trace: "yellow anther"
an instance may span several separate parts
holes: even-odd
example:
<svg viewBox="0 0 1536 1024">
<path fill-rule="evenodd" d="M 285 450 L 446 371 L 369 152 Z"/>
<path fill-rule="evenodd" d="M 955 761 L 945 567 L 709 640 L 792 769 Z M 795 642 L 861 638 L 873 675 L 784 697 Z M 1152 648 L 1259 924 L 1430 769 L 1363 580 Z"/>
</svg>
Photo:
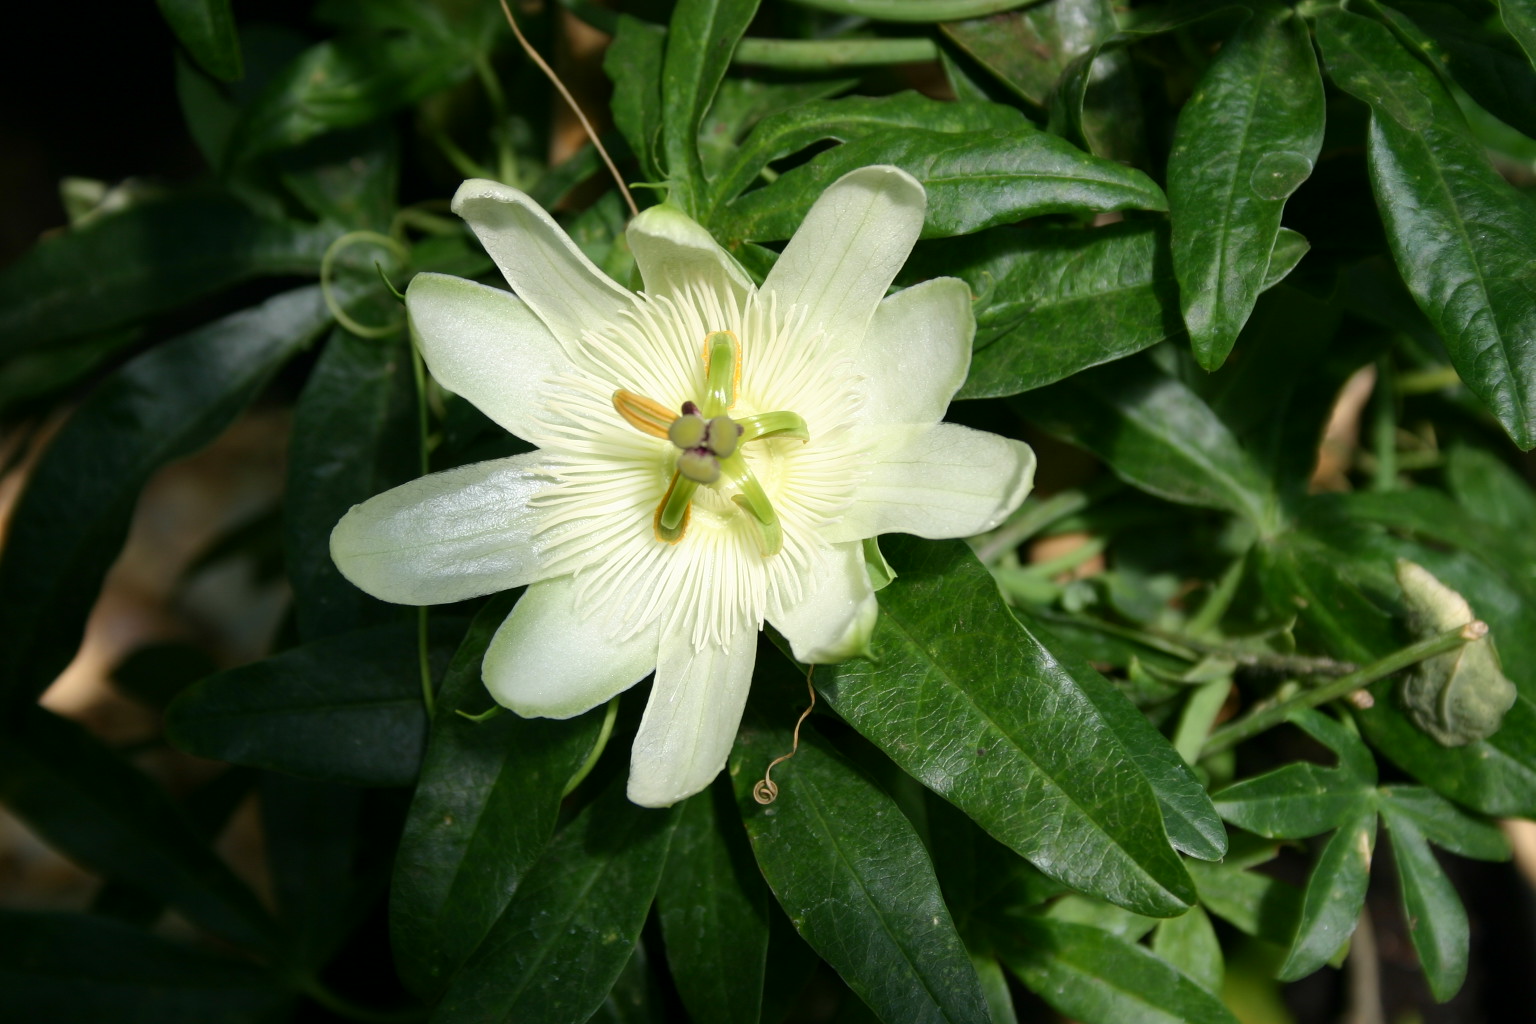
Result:
<svg viewBox="0 0 1536 1024">
<path fill-rule="evenodd" d="M 614 391 L 612 402 L 615 409 L 627 423 L 643 433 L 663 439 L 669 438 L 669 429 L 678 416 L 659 403 L 649 398 L 624 389 Z"/>
</svg>

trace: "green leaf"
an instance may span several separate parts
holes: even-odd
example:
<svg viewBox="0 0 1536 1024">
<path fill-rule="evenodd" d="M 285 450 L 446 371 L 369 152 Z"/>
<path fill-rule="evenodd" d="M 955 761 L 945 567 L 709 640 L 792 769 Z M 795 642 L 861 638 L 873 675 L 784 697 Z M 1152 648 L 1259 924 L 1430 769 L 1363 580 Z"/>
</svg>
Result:
<svg viewBox="0 0 1536 1024">
<path fill-rule="evenodd" d="M 699 146 L 705 175 L 712 183 L 735 163 L 746 135 L 765 118 L 784 113 L 808 103 L 834 96 L 857 84 L 857 80 L 845 78 L 778 83 L 753 79 L 728 77 L 723 79 L 700 129 Z M 710 192 L 717 194 L 713 184 Z"/>
<path fill-rule="evenodd" d="M 389 624 L 329 637 L 205 679 L 180 695 L 167 712 L 167 735 L 179 748 L 196 755 L 313 778 L 371 786 L 411 785 L 418 776 L 426 730 L 416 631 Z M 432 623 L 429 651 L 440 669 L 463 623 L 436 618 Z"/>
<path fill-rule="evenodd" d="M 371 599 L 342 577 L 329 556 L 329 535 L 336 522 L 353 505 L 420 474 L 420 460 L 409 340 L 402 335 L 379 339 L 362 339 L 339 327 L 333 331 L 300 396 L 295 410 L 288 465 L 288 487 L 283 506 L 286 563 L 294 592 L 295 611 L 300 637 L 310 640 L 408 616 L 404 609 Z"/>
<path fill-rule="evenodd" d="M 42 838 L 76 863 L 110 881 L 127 883 L 177 908 L 189 921 L 234 944 L 269 953 L 281 947 L 280 931 L 252 893 L 211 849 L 208 842 L 160 787 L 116 756 L 74 723 L 33 705 L 14 716 L 0 741 L 0 800 Z"/>
<path fill-rule="evenodd" d="M 1293 762 L 1263 775 L 1234 784 L 1213 794 L 1214 805 L 1225 819 L 1245 829 L 1270 838 L 1303 838 L 1334 829 L 1356 817 L 1371 804 L 1373 787 L 1340 771 L 1305 762 Z"/>
<path fill-rule="evenodd" d="M 662 139 L 670 201 L 692 216 L 702 216 L 706 183 L 699 146 L 699 131 L 737 45 L 757 11 L 759 0 L 679 0 L 672 13 L 661 80 Z"/>
<path fill-rule="evenodd" d="M 1485 449 L 1463 444 L 1451 447 L 1446 453 L 1445 475 L 1448 489 L 1457 502 L 1474 518 L 1528 536 L 1536 536 L 1536 496 L 1528 483 L 1503 460 Z"/>
<path fill-rule="evenodd" d="M 656 811 L 639 808 L 626 800 L 622 776 L 563 829 L 527 873 L 489 933 L 451 983 L 433 1019 L 438 1024 L 515 1020 L 522 1024 L 580 1024 L 597 1012 L 630 958 L 660 879 L 679 810 Z"/>
<path fill-rule="evenodd" d="M 1203 908 L 1197 905 L 1183 915 L 1160 922 L 1153 934 L 1151 948 L 1153 952 L 1208 992 L 1217 993 L 1221 991 L 1224 968 L 1224 962 L 1221 947 L 1210 919 Z"/>
<path fill-rule="evenodd" d="M 157 0 L 160 11 L 181 43 L 205 71 L 228 82 L 241 78 L 244 72 L 239 40 L 231 10 L 230 0 Z"/>
<path fill-rule="evenodd" d="M 256 1024 L 281 1018 L 294 997 L 270 975 L 245 962 L 220 957 L 107 920 L 82 914 L 36 913 L 0 910 L 0 947 L 8 951 L 0 964 L 0 984 L 5 991 L 7 1013 L 23 1021 L 88 1022 L 95 1024 Z"/>
<path fill-rule="evenodd" d="M 1180 285 L 1182 311 L 1197 359 L 1207 371 L 1219 367 L 1229 354 L 1260 293 L 1277 239 L 1285 200 L 1309 177 L 1322 145 L 1325 100 L 1310 37 L 1302 20 L 1286 7 L 1257 10 L 1222 47 L 1180 115 L 1167 170 L 1173 261 Z"/>
<path fill-rule="evenodd" d="M 1184 331 L 1177 310 L 1177 290 L 1168 253 L 1166 226 L 1149 222 L 1128 222 L 1091 230 L 1052 227 L 998 228 L 969 238 L 921 243 L 905 273 L 912 279 L 952 274 L 966 281 L 976 296 L 977 331 L 969 374 L 957 398 L 1000 397 L 1042 387 L 1089 368 L 1127 356 Z"/>
<path fill-rule="evenodd" d="M 1277 976 L 1284 981 L 1294 981 L 1309 975 L 1331 960 L 1353 933 L 1364 903 L 1376 833 L 1377 812 L 1374 803 L 1362 809 L 1354 819 L 1345 823 L 1329 838 L 1316 859 L 1305 890 L 1296 936 Z"/>
<path fill-rule="evenodd" d="M 1536 3 L 1531 0 L 1495 0 L 1502 22 L 1509 33 L 1519 44 L 1532 64 L 1536 64 Z"/>
<path fill-rule="evenodd" d="M 1258 578 L 1277 617 L 1298 616 L 1304 638 L 1315 641 L 1333 655 L 1364 665 L 1386 655 L 1399 646 L 1390 614 L 1363 589 L 1356 574 L 1362 566 L 1375 564 L 1356 549 L 1346 549 L 1295 529 L 1256 547 Z"/>
<path fill-rule="evenodd" d="M 612 112 L 615 122 L 639 162 L 641 172 L 648 181 L 659 182 L 666 176 L 661 165 L 663 124 L 661 90 L 663 55 L 666 35 L 665 31 L 647 22 L 620 14 L 614 39 L 604 55 L 604 70 L 614 85 Z"/>
<path fill-rule="evenodd" d="M 60 341 L 129 324 L 257 276 L 314 275 L 335 229 L 264 219 L 226 196 L 191 194 L 143 203 L 43 241 L 0 274 L 0 359 Z"/>
<path fill-rule="evenodd" d="M 1164 832 L 1164 810 L 1183 810 L 1199 784 L 1185 782 L 1171 767 L 1178 757 L 1112 685 L 1078 663 L 1061 661 L 1003 606 L 991 578 L 963 544 L 907 542 L 886 549 L 901 575 L 881 594 L 880 615 L 871 642 L 875 662 L 849 662 L 817 672 L 817 686 L 839 714 L 916 779 L 960 808 L 985 829 L 1054 879 L 1140 913 L 1162 917 L 1182 911 L 1193 900 L 1193 886 Z M 1221 833 L 1207 808 L 1204 821 L 1182 823 L 1186 841 L 1212 846 Z M 1148 773 L 1168 790 L 1164 808 Z"/>
<path fill-rule="evenodd" d="M 454 36 L 435 7 L 420 6 L 413 24 L 398 30 L 350 33 L 307 49 L 270 83 L 237 128 L 233 148 L 234 161 L 242 161 L 302 143 L 329 131 L 370 123 L 443 90 L 471 75 L 475 58 L 465 41 Z"/>
<path fill-rule="evenodd" d="M 1386 26 L 1337 10 L 1317 20 L 1317 35 L 1335 82 L 1372 106 L 1369 148 L 1371 179 L 1395 262 L 1417 303 L 1443 338 L 1457 371 L 1523 450 L 1536 446 L 1536 353 L 1528 342 L 1536 333 L 1536 278 L 1529 270 L 1536 262 L 1536 205 L 1498 176 L 1466 130 L 1458 109 L 1430 70 L 1403 49 Z"/>
<path fill-rule="evenodd" d="M 317 287 L 286 293 L 161 345 L 128 363 L 78 408 L 37 463 L 10 519 L 6 549 L 0 559 L 0 611 L 10 639 L 0 651 L 0 693 L 27 700 L 43 690 L 72 660 L 104 576 L 120 551 L 140 489 L 155 470 L 213 440 L 246 406 L 280 367 L 330 323 Z"/>
<path fill-rule="evenodd" d="M 799 933 L 882 1020 L 915 1024 L 989 1021 L 989 1012 L 977 976 L 946 908 L 927 851 L 901 810 L 867 778 L 831 750 L 811 726 L 802 729 L 796 758 L 779 767 L 779 796 L 771 806 L 759 807 L 751 793 L 768 761 L 791 748 L 789 726 L 769 727 L 751 710 L 731 754 L 729 770 L 758 867 Z"/>
<path fill-rule="evenodd" d="M 527 719 L 505 713 L 477 723 L 458 714 L 479 712 L 487 702 L 480 666 L 491 637 L 512 609 L 513 593 L 492 598 L 471 625 L 444 675 L 421 772 L 395 859 L 390 905 L 391 938 L 401 976 L 409 988 L 427 998 L 439 994 L 493 925 L 554 832 L 564 790 L 595 744 L 603 717 L 600 711 L 567 720 Z"/>
<path fill-rule="evenodd" d="M 1189 867 L 1198 889 L 1201 905 L 1242 932 L 1281 947 L 1288 946 L 1295 933 L 1302 905 L 1302 891 L 1291 884 L 1232 865 L 1191 862 Z"/>
<path fill-rule="evenodd" d="M 1190 388 L 1142 360 L 1124 360 L 1092 369 L 1018 401 L 1019 412 L 1046 430 L 1087 449 L 1105 461 L 1118 476 L 1135 486 L 1170 501 L 1238 513 L 1266 531 L 1274 529 L 1275 507 L 1270 484 L 1228 429 Z"/>
<path fill-rule="evenodd" d="M 1380 789 L 1381 808 L 1391 824 L 1393 818 L 1411 822 L 1415 830 L 1426 839 L 1460 856 L 1487 861 L 1506 861 L 1511 855 L 1510 842 L 1495 823 L 1481 816 L 1473 815 L 1431 790 L 1417 786 L 1395 785 Z"/>
<path fill-rule="evenodd" d="M 1016 109 L 990 103 L 940 101 L 909 91 L 882 97 L 852 96 L 840 99 L 806 103 L 763 119 L 749 134 L 712 188 L 712 218 L 721 218 L 721 207 L 748 189 L 770 163 L 826 139 L 845 143 L 887 135 L 894 130 L 911 129 L 952 134 L 992 130 L 1032 131 L 1032 127 Z"/>
<path fill-rule="evenodd" d="M 756 1021 L 760 1014 L 769 935 L 767 890 L 753 862 L 751 852 L 736 826 L 738 817 L 722 781 L 684 803 L 657 898 L 657 908 L 666 944 L 667 962 L 689 1016 L 698 1021 Z"/>
<path fill-rule="evenodd" d="M 1063 140 L 1039 131 L 993 130 L 969 132 L 937 132 L 914 128 L 888 131 L 834 147 L 780 176 L 771 184 L 742 196 L 727 206 L 722 217 L 725 235 L 732 239 L 766 241 L 789 238 L 817 197 L 841 175 L 870 164 L 891 164 L 910 172 L 927 190 L 927 214 L 922 236 L 931 238 L 972 233 L 988 227 L 1051 213 L 1087 214 L 1128 209 L 1164 210 L 1167 203 L 1160 189 L 1140 171 L 1082 153 Z"/>
<path fill-rule="evenodd" d="M 1069 63 L 1094 44 L 1114 33 L 1116 27 L 1112 6 L 1104 0 L 1060 0 L 1054 3 L 1042 4 L 989 16 L 941 24 L 940 29 L 964 51 L 1020 97 L 1039 108 L 1045 108 L 1058 78 Z"/>
<path fill-rule="evenodd" d="M 1391 845 L 1410 936 L 1435 999 L 1445 1003 L 1459 990 L 1466 976 L 1469 951 L 1469 926 L 1466 912 L 1454 887 L 1441 869 L 1424 837 L 1412 819 L 1396 814 L 1389 804 L 1383 806 L 1383 815 L 1391 835 Z"/>
<path fill-rule="evenodd" d="M 1039 918 L 1022 918 L 1000 952 L 1004 963 L 1033 991 L 1061 1013 L 1087 1024 L 1121 1024 L 1130 1020 L 1143 1024 L 1235 1024 L 1236 1020 L 1215 996 L 1143 947 L 1090 926 Z"/>
</svg>

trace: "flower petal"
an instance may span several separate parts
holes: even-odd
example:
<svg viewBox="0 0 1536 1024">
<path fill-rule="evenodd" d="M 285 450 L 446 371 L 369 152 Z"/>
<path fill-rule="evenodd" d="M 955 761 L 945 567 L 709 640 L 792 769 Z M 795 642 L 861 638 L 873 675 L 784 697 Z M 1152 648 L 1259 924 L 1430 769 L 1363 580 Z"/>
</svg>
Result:
<svg viewBox="0 0 1536 1024">
<path fill-rule="evenodd" d="M 971 357 L 975 323 L 968 284 L 955 278 L 936 278 L 891 295 L 879 304 L 855 361 L 855 371 L 864 379 L 865 403 L 860 412 L 866 423 L 933 424 L 942 419 L 953 395 L 965 380 Z"/>
<path fill-rule="evenodd" d="M 922 228 L 927 199 L 921 184 L 903 170 L 885 165 L 856 169 L 832 184 L 817 200 L 766 279 L 762 291 L 775 294 L 781 311 L 793 303 L 807 308 L 807 327 L 822 334 L 834 353 L 845 347 L 849 356 L 856 352 L 878 304 L 909 254 Z"/>
<path fill-rule="evenodd" d="M 804 664 L 829 664 L 867 653 L 869 640 L 878 610 L 878 604 L 867 573 L 861 543 L 856 541 L 835 546 L 815 579 L 807 581 L 807 597 L 798 604 L 770 615 L 773 625 L 789 640 L 795 659 Z"/>
<path fill-rule="evenodd" d="M 606 277 L 579 249 L 543 209 L 522 192 L 493 181 L 472 178 L 461 185 L 453 198 L 452 209 L 470 225 L 515 292 L 532 309 L 561 342 L 569 344 L 586 330 L 601 327 L 633 304 L 629 293 Z"/>
<path fill-rule="evenodd" d="M 628 639 L 617 639 L 590 623 L 590 610 L 581 606 L 574 577 L 565 576 L 531 585 L 492 639 L 482 665 L 483 680 L 496 701 L 524 717 L 569 718 L 593 708 L 645 678 L 656 666 L 658 629 L 653 626 Z"/>
<path fill-rule="evenodd" d="M 662 204 L 647 209 L 631 220 L 625 232 L 647 292 L 653 295 L 677 295 L 691 285 L 703 285 L 715 292 L 726 291 L 740 303 L 754 287 L 750 277 L 701 225 L 670 205 Z"/>
<path fill-rule="evenodd" d="M 540 468 L 543 453 L 535 452 L 504 459 L 484 462 L 426 476 L 390 490 L 352 508 L 333 529 L 330 540 L 331 557 L 346 579 L 374 597 L 395 603 L 419 605 L 450 603 L 515 587 L 539 579 L 541 570 L 532 539 L 538 515 L 528 507 L 529 498 L 551 484 Z"/>
<path fill-rule="evenodd" d="M 940 423 L 930 427 L 888 427 L 883 430 L 875 447 L 875 464 L 868 479 L 860 486 L 854 504 L 841 521 L 828 527 L 824 535 L 831 542 L 850 541 L 897 531 L 931 539 L 971 536 L 996 527 L 1021 503 L 1033 484 L 1035 453 L 1024 443 L 951 423 Z"/>
<path fill-rule="evenodd" d="M 696 651 L 688 638 L 682 634 L 663 636 L 655 681 L 632 750 L 628 795 L 632 802 L 647 807 L 667 807 L 704 789 L 723 767 L 737 731 L 748 694 L 756 653 L 756 629 L 743 629 L 731 637 L 729 651 L 712 645 Z"/>
<path fill-rule="evenodd" d="M 447 275 L 424 273 L 414 276 L 407 290 L 407 309 L 423 358 L 435 378 L 445 387 L 463 397 L 505 429 L 528 440 L 535 427 L 534 413 L 548 379 L 574 368 L 559 342 L 527 305 L 509 292 Z"/>
</svg>

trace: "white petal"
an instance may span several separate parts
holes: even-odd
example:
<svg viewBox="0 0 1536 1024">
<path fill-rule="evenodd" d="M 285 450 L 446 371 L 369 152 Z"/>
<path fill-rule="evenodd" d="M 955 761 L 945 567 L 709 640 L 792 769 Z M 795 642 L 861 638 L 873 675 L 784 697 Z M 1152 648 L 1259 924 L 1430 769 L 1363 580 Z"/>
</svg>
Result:
<svg viewBox="0 0 1536 1024">
<path fill-rule="evenodd" d="M 950 423 L 940 423 L 931 427 L 885 427 L 875 449 L 875 465 L 868 479 L 859 486 L 854 505 L 840 522 L 830 525 L 823 534 L 831 542 L 855 540 L 895 531 L 932 539 L 970 536 L 996 527 L 1021 503 L 1033 484 L 1035 458 L 1031 449 L 1021 442 Z"/>
<path fill-rule="evenodd" d="M 749 688 L 756 655 L 756 629 L 744 629 L 732 636 L 729 651 L 711 645 L 697 651 L 683 633 L 663 637 L 655 681 L 632 750 L 628 795 L 632 802 L 647 807 L 667 807 L 704 789 L 724 766 L 740 722 Z"/>
<path fill-rule="evenodd" d="M 419 605 L 449 603 L 512 588 L 542 578 L 532 539 L 538 516 L 528 507 L 528 500 L 551 483 L 539 470 L 543 454 L 535 452 L 504 459 L 484 462 L 426 476 L 390 490 L 352 508 L 333 529 L 330 541 L 331 557 L 346 578 L 372 596 L 390 602 Z"/>
<path fill-rule="evenodd" d="M 631 220 L 625 232 L 647 292 L 653 295 L 676 295 L 690 285 L 701 285 L 716 293 L 727 292 L 740 303 L 754 288 L 750 277 L 702 226 L 673 207 L 663 204 L 646 209 Z"/>
<path fill-rule="evenodd" d="M 583 713 L 637 683 L 655 668 L 657 657 L 657 630 L 654 626 L 629 639 L 615 639 L 605 629 L 597 628 L 577 599 L 578 588 L 573 578 L 565 576 L 532 585 L 494 636 L 483 661 L 482 674 L 488 690 L 498 702 L 525 717 L 567 718 Z"/>
<path fill-rule="evenodd" d="M 414 276 L 407 290 L 407 308 L 422 355 L 433 376 L 445 387 L 465 398 L 505 429 L 527 439 L 534 427 L 533 413 L 543 393 L 543 381 L 574 368 L 559 342 L 527 305 L 508 292 L 447 275 L 424 273 Z"/>
<path fill-rule="evenodd" d="M 922 228 L 927 198 L 921 185 L 905 171 L 889 166 L 872 166 L 850 172 L 831 185 L 815 203 L 764 282 L 763 291 L 776 294 L 780 310 L 797 303 L 807 309 L 807 327 L 821 332 L 835 353 L 842 346 L 850 357 L 856 352 L 878 304 L 908 256 Z"/>
<path fill-rule="evenodd" d="M 930 280 L 887 297 L 878 306 L 854 363 L 856 372 L 864 378 L 865 403 L 859 413 L 866 422 L 883 423 L 932 424 L 942 419 L 950 401 L 967 376 L 976 324 L 967 283 L 950 277 Z"/>
<path fill-rule="evenodd" d="M 513 289 L 561 342 L 569 344 L 588 329 L 595 329 L 615 319 L 621 310 L 631 308 L 632 297 L 594 266 L 549 215 L 524 193 L 493 181 L 473 179 L 462 183 L 453 199 L 452 210 L 468 222 Z"/>
<path fill-rule="evenodd" d="M 867 573 L 861 543 L 855 541 L 836 546 L 816 577 L 806 581 L 807 597 L 792 608 L 779 611 L 770 617 L 773 624 L 790 642 L 796 660 L 804 664 L 829 664 L 866 653 L 878 610 L 878 604 Z"/>
</svg>

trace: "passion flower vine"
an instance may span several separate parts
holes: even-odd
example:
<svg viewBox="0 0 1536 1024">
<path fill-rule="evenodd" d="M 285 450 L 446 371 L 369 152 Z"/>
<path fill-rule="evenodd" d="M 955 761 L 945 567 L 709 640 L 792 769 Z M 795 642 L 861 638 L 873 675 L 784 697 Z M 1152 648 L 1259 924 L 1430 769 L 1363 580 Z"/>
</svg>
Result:
<svg viewBox="0 0 1536 1024">
<path fill-rule="evenodd" d="M 888 531 L 945 539 L 991 530 L 1019 505 L 1033 482 L 1034 454 L 1020 442 L 940 421 L 968 369 L 975 326 L 966 284 L 945 277 L 885 296 L 922 228 L 927 196 L 918 181 L 894 167 L 867 167 L 843 176 L 818 199 L 760 288 L 700 225 L 665 204 L 634 217 L 626 234 L 646 290 L 632 294 L 601 273 L 542 209 L 521 192 L 487 180 L 465 182 L 452 202 L 501 269 L 513 292 L 437 274 L 418 274 L 406 293 L 412 331 L 433 377 L 537 450 L 423 477 L 352 508 L 332 532 L 331 556 L 349 580 L 378 599 L 416 605 L 453 602 L 526 584 L 527 590 L 492 640 L 483 662 L 484 683 L 498 702 L 525 717 L 571 718 L 656 674 L 632 752 L 628 795 L 641 806 L 666 806 L 704 789 L 726 761 L 744 707 L 763 622 L 774 624 L 804 664 L 835 662 L 865 652 L 878 610 L 864 542 Z"/>
</svg>

